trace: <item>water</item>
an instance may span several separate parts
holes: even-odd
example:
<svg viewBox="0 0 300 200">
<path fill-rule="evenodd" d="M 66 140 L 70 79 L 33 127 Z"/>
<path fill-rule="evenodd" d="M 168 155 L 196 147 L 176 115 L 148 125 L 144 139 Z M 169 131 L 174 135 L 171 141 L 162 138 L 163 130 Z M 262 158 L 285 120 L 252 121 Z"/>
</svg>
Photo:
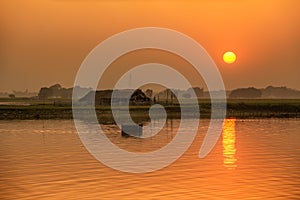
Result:
<svg viewBox="0 0 300 200">
<path fill-rule="evenodd" d="M 292 119 L 268 119 L 264 120 L 226 120 L 222 136 L 213 150 L 205 159 L 199 159 L 198 154 L 203 138 L 208 126 L 209 120 L 201 120 L 197 136 L 194 142 L 185 154 L 176 162 L 161 170 L 152 173 L 142 174 L 132 174 L 120 172 L 109 168 L 100 163 L 89 154 L 79 139 L 72 121 L 51 120 L 45 121 L 43 126 L 43 121 L 0 121 L 0 199 L 155 199 L 300 199 L 300 120 Z M 114 125 L 102 125 L 109 139 L 121 148 L 135 152 L 145 152 L 152 151 L 165 145 L 175 136 L 180 120 L 168 120 L 162 132 L 150 138 L 145 139 L 129 138 L 121 138 L 119 129 Z"/>
</svg>

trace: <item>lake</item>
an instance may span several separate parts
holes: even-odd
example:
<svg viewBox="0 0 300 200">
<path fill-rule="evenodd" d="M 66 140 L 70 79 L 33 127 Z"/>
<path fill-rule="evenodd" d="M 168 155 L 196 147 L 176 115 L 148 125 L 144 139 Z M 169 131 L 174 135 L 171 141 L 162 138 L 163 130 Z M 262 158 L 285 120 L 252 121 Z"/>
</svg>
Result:
<svg viewBox="0 0 300 200">
<path fill-rule="evenodd" d="M 78 136 L 72 120 L 46 120 L 0 121 L 0 199 L 93 199 L 249 199 L 300 199 L 300 119 L 267 119 L 241 120 L 229 119 L 225 121 L 222 135 L 209 155 L 199 160 L 198 153 L 209 124 L 209 120 L 200 120 L 200 125 L 195 140 L 188 150 L 175 162 L 167 167 L 151 173 L 133 174 L 122 172 L 109 168 L 98 161 L 85 149 Z M 107 137 L 115 144 L 128 151 L 144 153 L 155 150 L 162 147 L 172 140 L 176 134 L 180 120 L 168 120 L 160 133 L 152 137 L 143 139 L 134 137 L 124 138 L 116 125 L 101 125 Z"/>
</svg>

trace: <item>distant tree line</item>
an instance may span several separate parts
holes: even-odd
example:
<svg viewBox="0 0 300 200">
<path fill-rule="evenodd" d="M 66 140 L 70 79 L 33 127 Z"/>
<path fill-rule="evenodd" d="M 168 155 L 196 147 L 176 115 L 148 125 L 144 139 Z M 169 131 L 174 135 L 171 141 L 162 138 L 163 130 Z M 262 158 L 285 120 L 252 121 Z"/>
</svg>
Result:
<svg viewBox="0 0 300 200">
<path fill-rule="evenodd" d="M 253 87 L 245 88 L 239 88 L 231 91 L 229 95 L 229 98 L 279 98 L 283 99 L 300 98 L 300 91 L 291 89 L 286 87 L 279 87 L 269 86 L 267 87 L 262 89 L 258 89 Z"/>
<path fill-rule="evenodd" d="M 202 98 L 204 94 L 204 92 L 203 88 L 195 87 L 191 88 L 186 89 L 188 90 L 169 89 L 166 89 L 158 93 L 153 97 L 154 101 L 170 103 L 172 104 L 174 103 L 178 103 L 178 98 L 183 99 L 198 98 Z M 147 95 L 147 92 L 146 93 Z M 194 96 L 195 95 L 197 96 Z"/>
<path fill-rule="evenodd" d="M 56 84 L 49 87 L 50 88 L 46 87 L 42 87 L 39 92 L 38 95 L 39 99 L 43 99 L 56 98 L 70 99 L 72 98 L 72 94 L 73 88 L 63 88 L 60 84 Z"/>
<path fill-rule="evenodd" d="M 229 96 L 229 98 L 259 98 L 263 95 L 262 94 L 261 90 L 257 89 L 253 87 L 248 87 L 250 88 L 242 88 L 236 89 L 232 91 L 231 92 Z"/>
<path fill-rule="evenodd" d="M 285 87 L 279 87 L 269 86 L 263 89 L 259 89 L 252 87 L 244 88 L 240 88 L 230 91 L 226 91 L 228 97 L 231 98 L 250 98 L 248 99 L 257 98 L 276 98 L 285 99 L 300 98 L 300 91 L 292 89 Z M 178 103 L 178 98 L 186 99 L 193 98 L 193 92 L 196 96 L 196 98 L 209 98 L 208 92 L 203 90 L 203 88 L 195 87 L 186 90 L 172 89 L 166 89 L 159 92 L 154 93 L 152 89 L 147 89 L 143 92 L 139 94 L 141 94 L 155 102 Z M 56 84 L 49 87 L 42 87 L 38 94 L 38 98 L 41 99 L 59 98 L 66 99 L 71 99 L 72 97 L 73 88 L 63 88 L 60 84 Z M 82 88 L 78 87 L 83 93 L 87 94 L 91 89 L 86 88 Z M 107 91 L 102 93 L 97 93 L 103 95 L 107 93 Z M 10 99 L 14 97 L 13 95 L 10 95 Z M 217 91 L 210 91 L 213 92 L 219 92 Z M 139 98 L 140 99 L 147 98 Z"/>
<path fill-rule="evenodd" d="M 92 102 L 93 98 L 95 98 L 95 105 L 110 105 L 112 100 L 112 96 L 113 92 L 116 92 L 114 96 L 113 103 L 120 104 L 120 105 L 127 102 L 127 101 L 126 97 L 130 96 L 129 104 L 134 105 L 142 105 L 149 104 L 151 103 L 151 99 L 140 89 L 133 90 L 129 89 L 125 89 L 123 90 L 114 90 L 116 91 L 110 90 L 103 90 L 91 91 L 84 96 L 83 98 L 79 99 L 79 103 L 83 104 L 84 105 L 90 105 Z"/>
</svg>

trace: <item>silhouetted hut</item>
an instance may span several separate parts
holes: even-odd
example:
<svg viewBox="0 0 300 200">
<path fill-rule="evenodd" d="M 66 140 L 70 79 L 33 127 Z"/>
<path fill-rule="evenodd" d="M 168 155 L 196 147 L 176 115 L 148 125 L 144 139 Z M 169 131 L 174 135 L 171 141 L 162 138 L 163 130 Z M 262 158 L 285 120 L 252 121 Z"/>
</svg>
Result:
<svg viewBox="0 0 300 200">
<path fill-rule="evenodd" d="M 141 105 L 148 104 L 151 102 L 150 98 L 145 95 L 140 89 L 134 90 L 127 89 L 125 90 L 117 90 L 114 96 L 114 103 L 118 103 L 122 104 L 122 103 L 126 102 L 126 97 L 127 97 L 131 94 L 132 94 L 130 98 L 130 104 L 133 105 Z M 113 90 L 101 90 L 95 92 L 95 105 L 111 105 L 111 102 Z M 80 103 L 90 104 L 92 101 L 93 96 L 94 98 L 94 91 L 92 91 L 78 101 L 82 102 Z"/>
</svg>

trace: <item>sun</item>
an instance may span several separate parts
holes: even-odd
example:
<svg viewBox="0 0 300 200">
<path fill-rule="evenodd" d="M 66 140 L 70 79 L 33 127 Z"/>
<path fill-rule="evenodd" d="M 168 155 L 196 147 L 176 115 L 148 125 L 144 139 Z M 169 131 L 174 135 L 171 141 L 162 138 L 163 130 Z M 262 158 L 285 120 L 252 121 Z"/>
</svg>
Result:
<svg viewBox="0 0 300 200">
<path fill-rule="evenodd" d="M 223 58 L 224 62 L 230 64 L 235 62 L 236 60 L 236 56 L 234 52 L 228 51 L 229 52 L 225 52 L 223 55 Z"/>
</svg>

